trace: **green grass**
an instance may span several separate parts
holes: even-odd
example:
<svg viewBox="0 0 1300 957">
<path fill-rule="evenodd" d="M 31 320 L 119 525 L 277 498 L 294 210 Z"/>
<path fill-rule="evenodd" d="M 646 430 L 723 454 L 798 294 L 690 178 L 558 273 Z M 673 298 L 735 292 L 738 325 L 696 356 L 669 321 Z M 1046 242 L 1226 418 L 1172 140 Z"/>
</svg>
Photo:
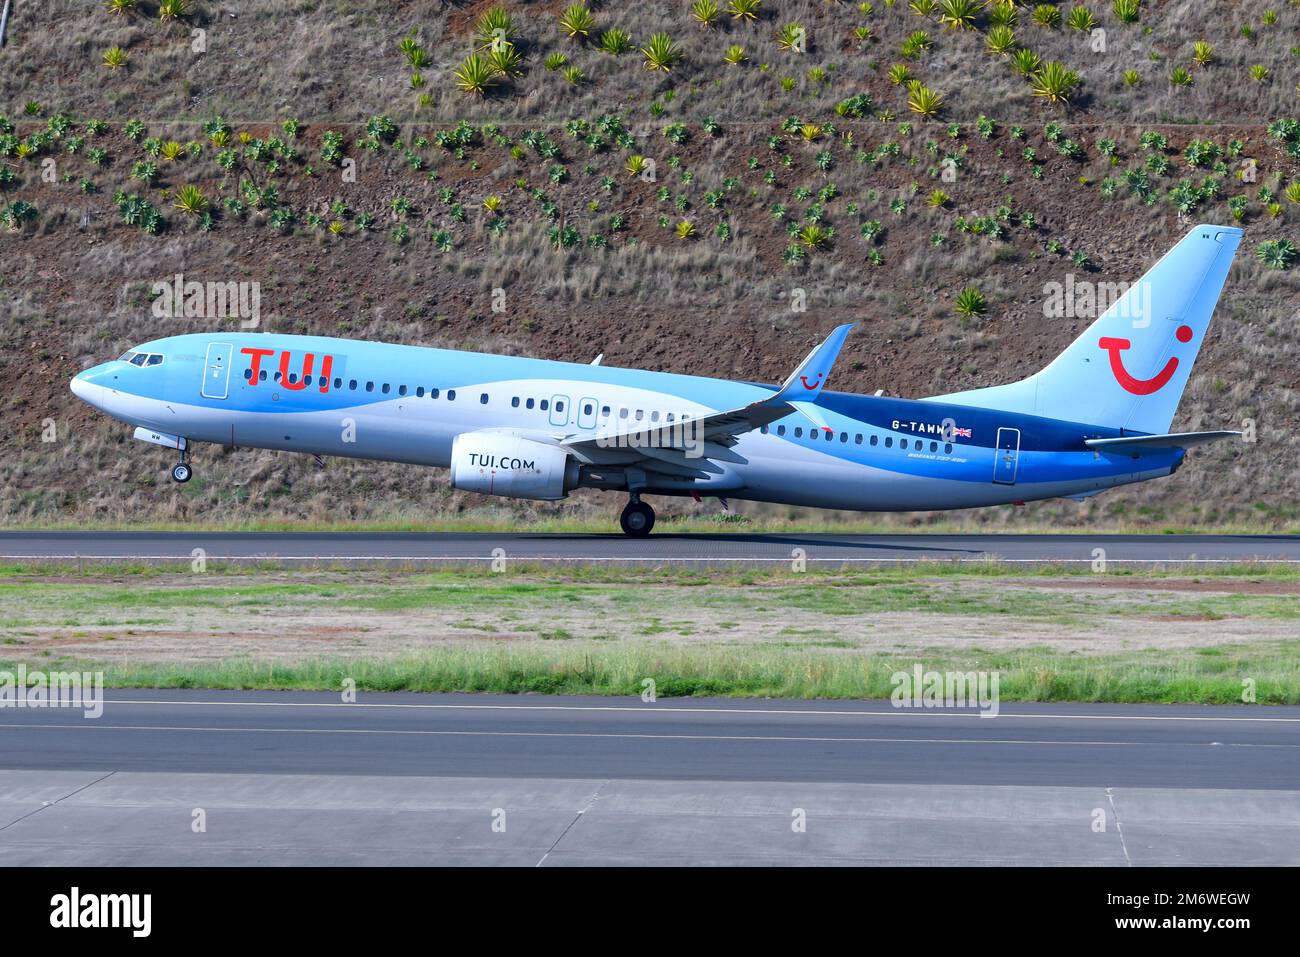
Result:
<svg viewBox="0 0 1300 957">
<path fill-rule="evenodd" d="M 1241 703 L 1243 677 L 1255 680 L 1259 704 L 1300 704 L 1300 640 L 1167 652 L 1146 651 L 1096 657 L 1036 649 L 972 656 L 863 656 L 823 650 L 573 646 L 563 640 L 544 648 L 456 648 L 388 661 L 347 661 L 322 658 L 289 665 L 240 660 L 194 665 L 103 662 L 85 659 L 43 659 L 28 666 L 49 669 L 103 670 L 109 687 L 338 690 L 349 677 L 363 691 L 397 691 L 638 695 L 649 677 L 660 696 L 730 696 L 796 698 L 887 698 L 893 689 L 890 674 L 911 669 L 919 660 L 925 669 L 941 671 L 998 670 L 1003 701 Z"/>
</svg>

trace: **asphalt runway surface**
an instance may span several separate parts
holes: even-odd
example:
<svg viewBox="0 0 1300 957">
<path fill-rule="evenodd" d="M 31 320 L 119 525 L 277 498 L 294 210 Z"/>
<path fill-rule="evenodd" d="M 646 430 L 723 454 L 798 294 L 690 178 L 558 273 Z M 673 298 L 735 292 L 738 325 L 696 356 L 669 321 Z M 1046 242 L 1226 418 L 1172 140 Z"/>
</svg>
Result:
<svg viewBox="0 0 1300 957">
<path fill-rule="evenodd" d="M 508 560 L 534 561 L 673 564 L 788 563 L 801 557 L 810 562 L 884 564 L 939 560 L 981 562 L 992 560 L 1021 563 L 1093 563 L 1101 549 L 1108 563 L 1148 565 L 1166 563 L 1221 564 L 1239 562 L 1300 563 L 1300 536 L 1291 535 L 937 534 L 840 535 L 836 534 L 655 534 L 639 540 L 620 535 L 511 533 L 91 532 L 34 532 L 0 532 L 0 561 L 190 561 L 195 548 L 202 548 L 208 560 L 239 561 L 327 562 L 344 564 L 488 562 L 499 556 Z"/>
<path fill-rule="evenodd" d="M 335 694 L 112 690 L 98 719 L 71 709 L 0 708 L 0 856 L 14 864 L 390 863 L 395 864 L 1036 864 L 1300 864 L 1300 708 L 1007 704 L 995 718 L 968 711 L 893 708 L 889 702 L 807 702 L 689 699 L 660 700 L 362 693 L 354 704 Z"/>
</svg>

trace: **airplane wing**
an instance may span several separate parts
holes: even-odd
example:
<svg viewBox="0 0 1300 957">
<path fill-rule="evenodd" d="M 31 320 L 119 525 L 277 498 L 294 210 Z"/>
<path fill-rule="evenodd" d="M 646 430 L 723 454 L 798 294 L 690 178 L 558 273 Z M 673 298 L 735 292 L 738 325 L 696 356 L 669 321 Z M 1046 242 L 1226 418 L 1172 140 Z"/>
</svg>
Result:
<svg viewBox="0 0 1300 957">
<path fill-rule="evenodd" d="M 1239 437 L 1243 434 L 1239 431 L 1205 431 L 1201 432 L 1174 433 L 1157 435 L 1144 435 L 1088 439 L 1084 442 L 1089 448 L 1099 451 L 1122 451 L 1146 449 L 1184 448 L 1227 438 Z"/>
<path fill-rule="evenodd" d="M 778 390 L 767 397 L 740 408 L 680 419 L 676 422 L 617 429 L 595 435 L 587 433 L 572 433 L 554 437 L 557 442 L 567 447 L 580 457 L 599 464 L 631 464 L 641 462 L 647 469 L 700 478 L 723 472 L 714 462 L 744 461 L 730 449 L 741 435 L 798 411 L 824 431 L 831 432 L 815 404 L 853 322 L 838 327 L 804 359 Z M 653 435 L 654 448 L 634 444 L 635 437 Z"/>
</svg>

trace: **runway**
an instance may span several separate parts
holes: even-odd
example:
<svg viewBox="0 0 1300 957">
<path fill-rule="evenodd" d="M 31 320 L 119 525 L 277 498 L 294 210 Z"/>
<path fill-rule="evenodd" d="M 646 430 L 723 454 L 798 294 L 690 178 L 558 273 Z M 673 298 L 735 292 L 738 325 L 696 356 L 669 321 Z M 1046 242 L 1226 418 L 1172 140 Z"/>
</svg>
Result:
<svg viewBox="0 0 1300 957">
<path fill-rule="evenodd" d="M 0 532 L 0 561 L 99 561 L 190 562 L 197 548 L 211 561 L 365 564 L 476 563 L 503 559 L 536 562 L 708 565 L 786 563 L 799 559 L 812 563 L 881 565 L 933 561 L 1090 564 L 1103 556 L 1108 563 L 1139 566 L 1165 563 L 1224 564 L 1239 562 L 1300 563 L 1300 535 L 883 534 L 879 535 L 799 534 L 656 534 L 640 540 L 619 535 L 512 533 L 88 532 L 35 532 Z"/>
<path fill-rule="evenodd" d="M 0 857 L 13 864 L 445 863 L 450 864 L 708 864 L 729 863 L 1032 864 L 1300 863 L 1300 708 L 1005 704 L 993 719 L 970 712 L 893 708 L 889 702 L 802 702 L 717 699 L 621 699 L 363 693 L 354 704 L 330 693 L 112 691 L 99 719 L 68 709 L 0 708 Z"/>
</svg>

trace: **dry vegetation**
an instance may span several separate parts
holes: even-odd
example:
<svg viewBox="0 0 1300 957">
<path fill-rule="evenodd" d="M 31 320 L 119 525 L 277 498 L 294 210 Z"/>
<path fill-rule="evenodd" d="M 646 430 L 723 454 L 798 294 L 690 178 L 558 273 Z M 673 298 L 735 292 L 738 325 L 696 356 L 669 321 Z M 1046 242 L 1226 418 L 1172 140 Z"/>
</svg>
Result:
<svg viewBox="0 0 1300 957">
<path fill-rule="evenodd" d="M 72 373 L 147 339 L 220 325 L 219 319 L 155 319 L 150 286 L 169 277 L 261 283 L 262 327 L 572 359 L 776 381 L 836 322 L 862 320 L 836 371 L 837 388 L 918 396 L 1008 380 L 1039 369 L 1089 321 L 1044 316 L 1045 286 L 1066 276 L 1106 283 L 1133 279 L 1193 221 L 1241 222 L 1247 236 L 1174 428 L 1236 427 L 1253 418 L 1259 442 L 1198 448 L 1175 478 L 1089 500 L 967 513 L 958 520 L 982 524 L 1295 525 L 1299 522 L 1300 268 L 1271 269 L 1256 254 L 1300 239 L 1300 100 L 1300 5 L 1142 1 L 1137 23 L 1122 24 L 1110 0 L 1085 3 L 1106 38 L 1070 27 L 1071 3 L 1056 28 L 1036 24 L 1031 7 L 1017 7 L 1016 44 L 1078 75 L 1066 102 L 1049 103 L 1004 55 L 988 52 L 995 7 L 980 9 L 970 30 L 952 29 L 904 3 L 763 0 L 753 21 L 726 13 L 706 30 L 684 2 L 594 6 L 587 40 L 567 38 L 558 18 L 568 4 L 506 2 L 522 72 L 469 95 L 456 84 L 489 2 L 443 5 L 385 0 L 190 2 L 181 16 L 161 21 L 158 0 L 141 0 L 120 16 L 93 2 L 19 4 L 5 45 L 0 110 L 13 130 L 0 139 L 0 383 L 7 428 L 0 436 L 0 522 L 338 520 L 402 520 L 482 507 L 482 500 L 448 491 L 443 473 L 370 463 L 331 462 L 324 472 L 303 456 L 203 449 L 196 480 L 180 490 L 165 479 L 165 453 L 132 443 L 127 429 L 82 409 L 65 388 Z M 555 507 L 496 503 L 523 516 L 609 512 L 613 499 L 586 494 Z M 682 53 L 669 72 L 644 69 L 643 47 L 662 30 Z M 635 45 L 618 56 L 598 47 L 606 30 L 626 30 Z M 777 33 L 789 23 L 804 27 L 805 52 L 781 49 Z M 957 295 L 976 286 L 987 304 L 961 315 Z M 635 155 L 655 160 L 654 182 L 627 171 Z M 934 117 L 918 114 L 920 88 L 941 96 Z M 922 85 L 912 91 L 889 75 L 901 63 Z M 506 311 L 491 311 L 492 289 L 506 290 Z M 744 63 L 723 61 L 732 45 L 745 47 Z M 1198 64 L 1197 41 L 1213 48 Z"/>
</svg>

